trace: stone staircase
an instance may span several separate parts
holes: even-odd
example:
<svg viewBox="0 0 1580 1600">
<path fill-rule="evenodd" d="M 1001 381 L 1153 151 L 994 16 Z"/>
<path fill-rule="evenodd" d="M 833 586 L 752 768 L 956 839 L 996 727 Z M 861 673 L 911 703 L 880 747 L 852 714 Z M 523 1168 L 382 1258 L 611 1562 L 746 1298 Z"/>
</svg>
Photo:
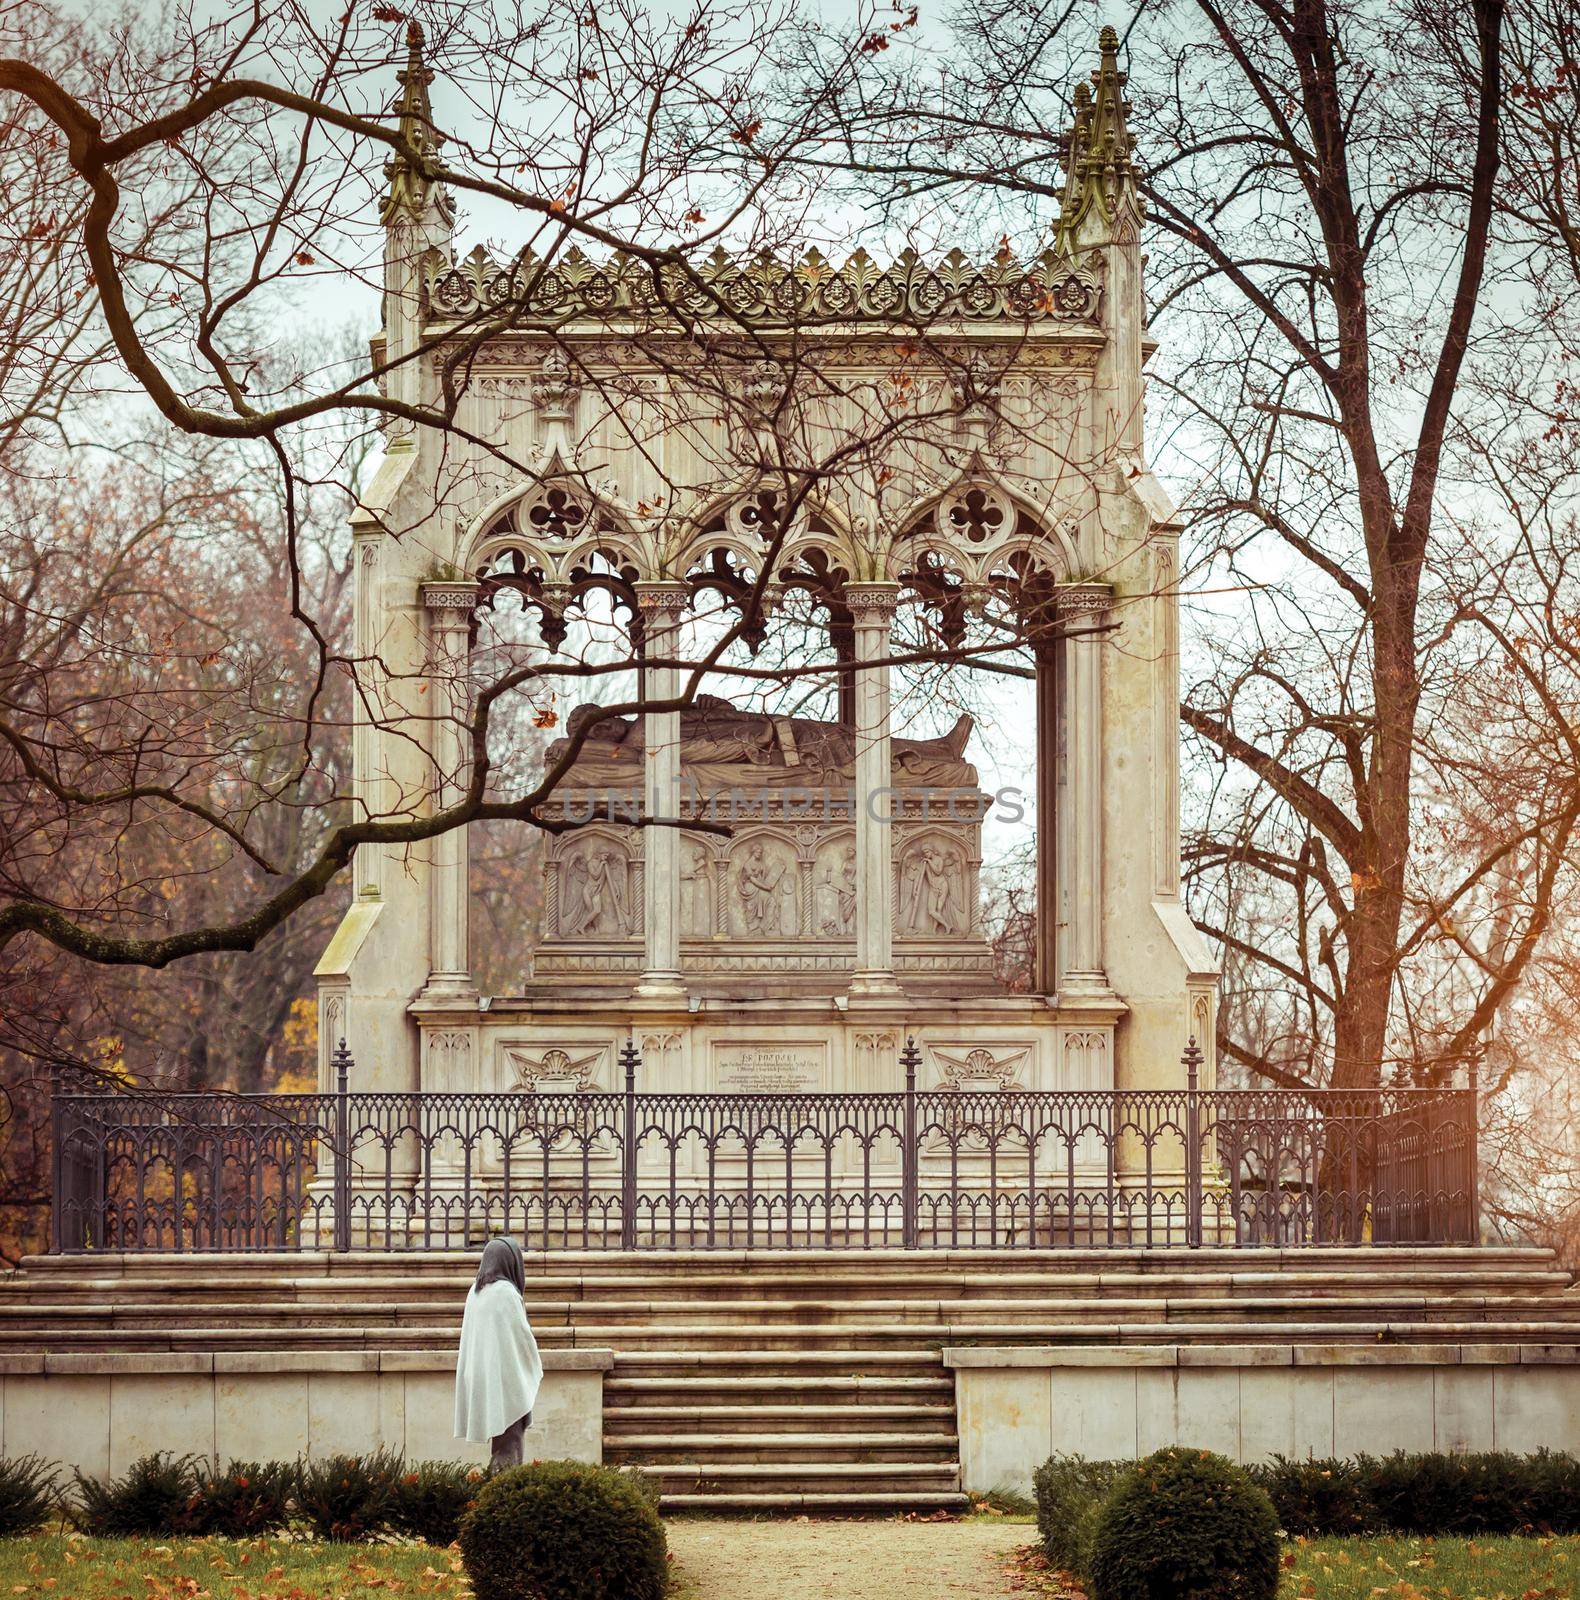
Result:
<svg viewBox="0 0 1580 1600">
<path fill-rule="evenodd" d="M 956 1345 L 1312 1344 L 1459 1341 L 1580 1346 L 1580 1296 L 1547 1252 L 1513 1249 L 1206 1250 L 1139 1251 L 558 1253 L 530 1258 L 526 1306 L 543 1348 L 612 1347 L 617 1357 L 605 1384 L 605 1459 L 658 1477 L 667 1507 L 734 1509 L 927 1509 L 961 1504 L 953 1383 L 940 1351 Z M 273 1256 L 86 1256 L 32 1259 L 0 1284 L 0 1351 L 453 1349 L 474 1253 L 376 1254 L 307 1252 Z"/>
</svg>

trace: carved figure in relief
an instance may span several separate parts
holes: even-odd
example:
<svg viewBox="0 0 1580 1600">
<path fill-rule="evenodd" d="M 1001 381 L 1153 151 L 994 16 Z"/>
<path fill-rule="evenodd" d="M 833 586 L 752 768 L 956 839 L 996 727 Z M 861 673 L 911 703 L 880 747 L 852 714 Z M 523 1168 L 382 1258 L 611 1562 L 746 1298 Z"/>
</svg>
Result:
<svg viewBox="0 0 1580 1600">
<path fill-rule="evenodd" d="M 952 861 L 948 852 L 935 844 L 916 854 L 911 863 L 909 891 L 904 914 L 904 925 L 911 933 L 926 936 L 959 932 L 959 907 Z"/>
<path fill-rule="evenodd" d="M 681 929 L 687 936 L 706 937 L 712 934 L 712 889 L 710 861 L 706 852 L 689 842 L 684 848 L 681 883 Z"/>
<path fill-rule="evenodd" d="M 854 925 L 857 871 L 855 849 L 847 846 L 843 854 L 839 878 L 835 878 L 833 864 L 825 867 L 823 880 L 819 887 L 819 932 L 832 935 L 850 934 Z"/>
<path fill-rule="evenodd" d="M 624 936 L 628 934 L 626 866 L 623 857 L 613 848 L 605 848 L 574 859 L 567 868 L 561 907 L 561 933 L 567 937 L 610 934 Z"/>
<path fill-rule="evenodd" d="M 783 864 L 771 862 L 766 856 L 761 841 L 750 844 L 736 882 L 746 932 L 774 937 L 782 932 L 781 909 L 782 886 L 786 870 Z"/>
</svg>

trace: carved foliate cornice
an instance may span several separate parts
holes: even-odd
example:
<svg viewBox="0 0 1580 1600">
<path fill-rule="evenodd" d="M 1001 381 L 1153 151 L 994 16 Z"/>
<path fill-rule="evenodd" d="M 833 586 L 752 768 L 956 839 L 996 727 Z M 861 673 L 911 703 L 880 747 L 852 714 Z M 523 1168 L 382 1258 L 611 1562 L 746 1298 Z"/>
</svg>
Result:
<svg viewBox="0 0 1580 1600">
<path fill-rule="evenodd" d="M 1107 613 L 1113 602 L 1112 586 L 1098 583 L 1078 583 L 1058 586 L 1055 593 L 1057 613 L 1061 620 L 1097 618 Z"/>
<path fill-rule="evenodd" d="M 481 587 L 480 583 L 464 581 L 440 581 L 421 584 L 421 598 L 424 609 L 431 611 L 462 610 L 469 615 L 475 606 Z"/>
<path fill-rule="evenodd" d="M 638 606 L 644 616 L 679 618 L 689 610 L 692 600 L 692 591 L 686 584 L 663 582 L 639 582 L 633 586 Z"/>
<path fill-rule="evenodd" d="M 896 613 L 900 586 L 892 583 L 849 583 L 842 588 L 841 597 L 857 624 L 878 624 L 890 622 Z"/>
<path fill-rule="evenodd" d="M 792 263 L 764 255 L 737 258 L 720 249 L 688 271 L 675 262 L 656 267 L 620 253 L 598 263 L 576 248 L 548 263 L 529 251 L 512 263 L 499 263 L 479 247 L 454 267 L 440 252 L 431 253 L 425 264 L 424 287 L 429 317 L 442 322 L 511 310 L 518 314 L 572 316 L 618 321 L 634 318 L 786 328 L 862 322 L 921 328 L 941 321 L 1098 326 L 1102 288 L 1095 265 L 1050 250 L 1025 264 L 1008 255 L 985 264 L 973 263 L 957 249 L 933 264 L 909 249 L 886 269 L 861 249 L 839 267 L 814 248 Z"/>
</svg>

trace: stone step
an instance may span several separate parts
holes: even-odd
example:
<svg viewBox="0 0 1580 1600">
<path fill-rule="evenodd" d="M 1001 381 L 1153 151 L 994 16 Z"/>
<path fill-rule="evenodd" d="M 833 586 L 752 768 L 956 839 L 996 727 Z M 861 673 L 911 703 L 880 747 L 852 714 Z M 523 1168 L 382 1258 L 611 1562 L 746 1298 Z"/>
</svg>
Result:
<svg viewBox="0 0 1580 1600">
<path fill-rule="evenodd" d="M 1511 1319 L 1490 1314 L 1308 1320 L 1244 1317 L 1211 1320 L 910 1323 L 892 1324 L 691 1324 L 543 1327 L 537 1331 L 543 1349 L 612 1348 L 628 1356 L 685 1348 L 726 1361 L 734 1359 L 738 1345 L 769 1354 L 820 1353 L 837 1360 L 850 1351 L 872 1356 L 900 1346 L 900 1354 L 921 1344 L 935 1350 L 947 1344 L 1091 1344 L 1226 1343 L 1524 1342 L 1580 1343 L 1580 1307 L 1547 1308 L 1548 1316 Z M 457 1325 L 343 1325 L 59 1327 L 24 1324 L 0 1327 L 0 1352 L 37 1350 L 352 1349 L 454 1350 Z"/>
<path fill-rule="evenodd" d="M 605 1418 L 625 1407 L 651 1406 L 661 1410 L 699 1411 L 711 1403 L 739 1403 L 740 1409 L 756 1411 L 776 1406 L 789 1415 L 810 1407 L 860 1411 L 870 1402 L 878 1405 L 927 1405 L 954 1414 L 954 1380 L 939 1364 L 931 1376 L 895 1376 L 864 1373 L 829 1374 L 814 1372 L 743 1375 L 631 1375 L 618 1361 L 615 1370 L 605 1381 Z"/>
<path fill-rule="evenodd" d="M 751 1462 L 696 1460 L 678 1463 L 640 1464 L 633 1469 L 647 1477 L 659 1479 L 663 1493 L 684 1493 L 693 1486 L 701 1492 L 772 1490 L 780 1492 L 823 1493 L 849 1492 L 867 1483 L 885 1492 L 895 1492 L 905 1485 L 949 1492 L 959 1489 L 959 1462 L 912 1461 Z"/>
<path fill-rule="evenodd" d="M 612 1465 L 689 1466 L 699 1458 L 735 1465 L 746 1463 L 776 1465 L 843 1465 L 855 1462 L 957 1463 L 958 1439 L 954 1432 L 929 1434 L 894 1434 L 870 1432 L 804 1433 L 789 1432 L 651 1435 L 604 1434 L 605 1461 Z"/>
<path fill-rule="evenodd" d="M 1580 1315 L 1580 1295 L 1466 1295 L 1442 1300 L 1402 1291 L 1329 1300 L 1283 1296 L 1147 1298 L 1026 1298 L 1005 1300 L 718 1300 L 526 1302 L 535 1330 L 585 1325 L 594 1320 L 602 1328 L 698 1324 L 699 1318 L 716 1329 L 780 1321 L 823 1326 L 920 1323 L 964 1327 L 983 1322 L 1234 1320 L 1294 1315 L 1304 1320 L 1353 1320 L 1364 1315 L 1382 1320 L 1394 1315 L 1518 1318 L 1530 1315 Z M 369 1299 L 361 1302 L 317 1304 L 276 1300 L 248 1302 L 189 1301 L 182 1305 L 182 1316 L 213 1326 L 237 1327 L 274 1325 L 328 1328 L 376 1323 L 395 1327 L 410 1322 L 459 1330 L 461 1305 Z M 74 1303 L 46 1306 L 0 1303 L 0 1328 L 31 1325 L 129 1327 L 170 1322 L 171 1303 Z"/>
<path fill-rule="evenodd" d="M 528 1301 L 547 1306 L 588 1302 L 650 1304 L 682 1299 L 729 1303 L 747 1299 L 776 1300 L 805 1298 L 809 1288 L 823 1300 L 1009 1301 L 1023 1298 L 1136 1299 L 1217 1298 L 1276 1294 L 1280 1298 L 1372 1296 L 1378 1292 L 1378 1269 L 1340 1273 L 1299 1271 L 1070 1273 L 1051 1268 L 1039 1272 L 967 1273 L 939 1269 L 905 1275 L 867 1271 L 658 1275 L 630 1272 L 600 1277 L 531 1278 Z M 173 1299 L 201 1305 L 221 1294 L 226 1304 L 389 1304 L 392 1298 L 388 1277 L 295 1277 L 283 1272 L 242 1278 L 210 1273 L 205 1269 L 151 1278 L 114 1275 L 12 1274 L 0 1279 L 0 1293 L 10 1305 L 96 1305 L 113 1295 L 118 1305 L 168 1306 Z M 1572 1288 L 1570 1276 L 1558 1271 L 1452 1272 L 1401 1270 L 1388 1273 L 1387 1281 L 1396 1292 L 1423 1295 L 1548 1294 Z M 464 1299 L 472 1274 L 463 1272 L 440 1280 L 401 1282 L 398 1305 L 445 1305 Z"/>
<path fill-rule="evenodd" d="M 878 1427 L 891 1434 L 932 1435 L 954 1428 L 954 1404 L 896 1404 L 876 1403 L 853 1396 L 850 1404 L 707 1404 L 701 1398 L 693 1405 L 630 1404 L 605 1406 L 604 1425 L 606 1440 L 622 1442 L 645 1433 L 723 1436 L 739 1433 L 795 1433 L 809 1426 L 832 1432 Z"/>
<path fill-rule="evenodd" d="M 797 1511 L 856 1516 L 872 1513 L 924 1512 L 938 1510 L 962 1512 L 969 1508 L 969 1496 L 957 1490 L 934 1491 L 919 1488 L 894 1492 L 800 1493 L 773 1492 L 753 1493 L 661 1493 L 661 1507 L 667 1512 L 767 1514 Z"/>
<path fill-rule="evenodd" d="M 939 1349 L 890 1349 L 856 1350 L 844 1342 L 833 1348 L 754 1349 L 734 1348 L 723 1350 L 663 1349 L 617 1351 L 614 1371 L 618 1379 L 657 1375 L 711 1377 L 737 1365 L 745 1370 L 739 1375 L 757 1378 L 784 1377 L 805 1372 L 822 1379 L 829 1376 L 871 1376 L 887 1383 L 898 1377 L 935 1379 L 944 1375 Z"/>
<path fill-rule="evenodd" d="M 1286 1248 L 1203 1248 L 1122 1246 L 1087 1249 L 1044 1248 L 890 1250 L 886 1249 L 729 1249 L 532 1252 L 526 1259 L 529 1278 L 623 1277 L 633 1268 L 653 1277 L 713 1274 L 724 1282 L 748 1270 L 824 1275 L 830 1270 L 907 1275 L 942 1267 L 983 1274 L 1054 1271 L 1103 1275 L 1119 1272 L 1147 1275 L 1214 1270 L 1232 1274 L 1293 1271 L 1371 1273 L 1414 1267 L 1446 1274 L 1500 1270 L 1555 1272 L 1556 1256 L 1550 1248 L 1510 1246 L 1333 1246 Z M 122 1279 L 185 1272 L 198 1262 L 207 1280 L 248 1276 L 269 1280 L 282 1271 L 298 1278 L 441 1278 L 465 1284 L 476 1270 L 477 1250 L 357 1250 L 344 1254 L 313 1250 L 245 1253 L 101 1252 L 26 1257 L 8 1276 L 88 1275 Z"/>
</svg>

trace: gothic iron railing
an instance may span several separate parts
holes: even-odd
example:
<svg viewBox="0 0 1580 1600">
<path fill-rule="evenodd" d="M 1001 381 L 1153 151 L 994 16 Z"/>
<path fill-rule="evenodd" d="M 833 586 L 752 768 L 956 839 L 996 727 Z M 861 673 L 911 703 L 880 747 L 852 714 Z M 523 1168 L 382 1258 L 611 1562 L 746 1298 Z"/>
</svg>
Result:
<svg viewBox="0 0 1580 1600">
<path fill-rule="evenodd" d="M 740 1094 L 638 1093 L 636 1050 L 625 1048 L 623 1093 L 351 1093 L 345 1045 L 334 1055 L 335 1093 L 266 1095 L 57 1092 L 53 1098 L 55 1251 L 242 1251 L 460 1248 L 503 1229 L 532 1249 L 810 1248 L 1067 1248 L 1137 1246 L 1310 1246 L 1370 1243 L 1467 1244 L 1479 1239 L 1476 1089 L 1216 1091 L 1199 1087 L 1201 1055 L 1191 1041 L 1179 1090 L 1007 1092 L 918 1088 L 915 1043 L 903 1051 L 904 1089 L 886 1093 Z"/>
</svg>

